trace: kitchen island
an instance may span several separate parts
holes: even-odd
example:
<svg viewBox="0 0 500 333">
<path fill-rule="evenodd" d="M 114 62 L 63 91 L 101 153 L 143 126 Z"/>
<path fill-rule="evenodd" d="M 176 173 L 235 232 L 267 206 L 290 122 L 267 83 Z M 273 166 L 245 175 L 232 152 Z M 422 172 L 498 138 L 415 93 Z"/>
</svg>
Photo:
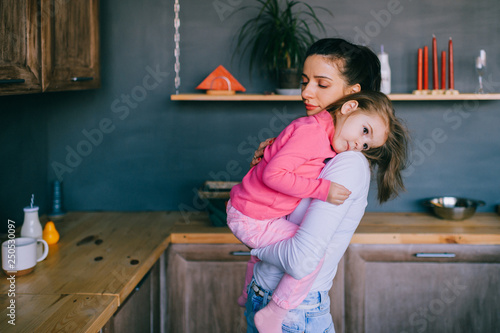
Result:
<svg viewBox="0 0 500 333">
<path fill-rule="evenodd" d="M 188 319 L 196 314 L 197 308 L 191 305 L 204 300 L 194 299 L 182 301 L 183 293 L 190 288 L 190 281 L 196 285 L 212 283 L 205 280 L 195 280 L 201 274 L 188 263 L 215 263 L 213 274 L 222 268 L 218 266 L 221 261 L 227 267 L 238 266 L 234 284 L 228 283 L 237 292 L 247 256 L 232 257 L 228 254 L 246 249 L 232 234 L 227 227 L 212 227 L 206 213 L 156 212 L 72 212 L 54 222 L 61 236 L 59 243 L 51 246 L 47 259 L 39 263 L 32 274 L 15 278 L 13 296 L 12 285 L 5 275 L 0 282 L 0 303 L 2 307 L 0 321 L 0 332 L 83 332 L 112 331 L 121 325 L 118 315 L 147 279 L 151 312 L 146 314 L 153 331 L 196 331 Z M 421 250 L 416 247 L 429 245 L 433 253 L 441 254 L 439 246 L 452 246 L 458 257 L 451 262 L 458 262 L 463 255 L 467 263 L 492 263 L 495 270 L 499 268 L 500 216 L 492 213 L 479 213 L 467 220 L 456 222 L 441 220 L 425 213 L 366 213 L 352 240 L 354 268 L 380 261 L 375 253 L 386 251 L 388 246 L 405 246 L 401 255 L 382 255 L 384 262 L 401 262 L 406 252 L 414 262 L 413 250 L 429 254 L 427 250 Z M 355 307 L 363 304 L 364 296 L 350 303 L 343 296 L 331 301 L 340 306 Z M 471 247 L 485 249 L 478 260 L 468 258 Z M 9 303 L 15 301 L 15 326 L 9 324 Z M 354 273 L 347 262 L 339 265 L 339 275 Z M 350 282 L 342 280 L 332 289 L 345 288 L 347 283 L 364 283 L 364 279 Z M 365 325 L 359 319 L 347 317 L 348 325 Z M 369 254 L 361 252 L 356 246 L 370 246 Z M 345 329 L 344 324 L 335 322 L 337 333 Z M 344 309 L 339 309 L 339 314 L 334 316 L 338 320 L 345 316 Z M 431 258 L 433 264 L 449 259 Z M 178 300 L 178 307 L 172 307 L 174 298 Z M 238 307 L 234 313 L 243 313 Z M 488 283 L 498 282 L 498 277 Z M 202 269 L 210 271 L 210 265 Z"/>
</svg>

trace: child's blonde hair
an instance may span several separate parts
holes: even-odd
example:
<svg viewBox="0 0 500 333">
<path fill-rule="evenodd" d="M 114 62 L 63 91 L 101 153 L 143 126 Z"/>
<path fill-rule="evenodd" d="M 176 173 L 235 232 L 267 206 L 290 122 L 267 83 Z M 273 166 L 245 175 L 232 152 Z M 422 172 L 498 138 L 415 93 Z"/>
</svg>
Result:
<svg viewBox="0 0 500 333">
<path fill-rule="evenodd" d="M 366 90 L 345 96 L 339 100 L 330 105 L 327 109 L 332 115 L 335 124 L 336 118 L 336 113 L 340 111 L 342 105 L 351 100 L 358 101 L 358 110 L 365 113 L 380 116 L 385 122 L 387 126 L 387 140 L 381 147 L 373 148 L 363 151 L 373 169 L 377 166 L 377 171 L 378 199 L 380 203 L 385 202 L 392 198 L 396 197 L 400 192 L 405 190 L 402 177 L 402 171 L 407 167 L 408 151 L 408 131 L 400 119 L 396 117 L 393 108 L 392 103 L 385 94 L 375 91 Z"/>
</svg>

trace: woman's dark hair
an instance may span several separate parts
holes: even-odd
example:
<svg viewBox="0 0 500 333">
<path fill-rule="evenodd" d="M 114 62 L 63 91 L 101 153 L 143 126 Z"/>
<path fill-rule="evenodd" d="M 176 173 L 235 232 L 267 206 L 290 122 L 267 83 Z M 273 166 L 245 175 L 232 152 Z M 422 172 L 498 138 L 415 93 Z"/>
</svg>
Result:
<svg viewBox="0 0 500 333">
<path fill-rule="evenodd" d="M 321 55 L 338 64 L 338 69 L 343 76 L 348 85 L 353 85 L 359 83 L 361 86 L 361 90 L 368 90 L 379 91 L 381 82 L 380 62 L 376 54 L 367 47 L 353 44 L 341 38 L 325 38 L 317 41 L 309 47 L 306 54 L 306 58 L 312 55 Z"/>
<path fill-rule="evenodd" d="M 367 158 L 370 164 L 372 170 L 377 168 L 377 172 L 376 176 L 378 189 L 378 199 L 380 203 L 385 202 L 392 198 L 397 196 L 399 192 L 405 190 L 403 182 L 402 172 L 407 166 L 409 136 L 406 127 L 395 115 L 391 100 L 384 93 L 367 90 L 363 90 L 353 94 L 347 95 L 330 105 L 327 109 L 332 115 L 335 123 L 336 114 L 341 108 L 343 104 L 351 100 L 356 100 L 358 103 L 358 112 L 362 112 L 371 115 L 378 115 L 383 119 L 387 126 L 387 141 L 380 147 L 372 148 L 362 152 Z"/>
</svg>

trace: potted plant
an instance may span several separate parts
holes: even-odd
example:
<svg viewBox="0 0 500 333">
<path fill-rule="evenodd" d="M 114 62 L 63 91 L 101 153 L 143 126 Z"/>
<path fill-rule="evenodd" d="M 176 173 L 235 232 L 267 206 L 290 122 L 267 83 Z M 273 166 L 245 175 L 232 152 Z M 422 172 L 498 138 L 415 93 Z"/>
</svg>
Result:
<svg viewBox="0 0 500 333">
<path fill-rule="evenodd" d="M 302 66 L 307 48 L 317 39 L 309 27 L 313 25 L 321 32 L 326 32 L 325 27 L 315 13 L 315 8 L 323 10 L 333 16 L 330 11 L 322 7 L 312 7 L 303 1 L 289 0 L 255 0 L 257 4 L 258 14 L 244 23 L 238 32 L 236 50 L 241 50 L 243 54 L 250 51 L 250 73 L 254 65 L 258 64 L 267 71 L 273 79 L 275 79 L 280 89 L 298 89 L 300 85 Z M 246 6 L 240 9 L 245 9 L 253 6 Z"/>
</svg>

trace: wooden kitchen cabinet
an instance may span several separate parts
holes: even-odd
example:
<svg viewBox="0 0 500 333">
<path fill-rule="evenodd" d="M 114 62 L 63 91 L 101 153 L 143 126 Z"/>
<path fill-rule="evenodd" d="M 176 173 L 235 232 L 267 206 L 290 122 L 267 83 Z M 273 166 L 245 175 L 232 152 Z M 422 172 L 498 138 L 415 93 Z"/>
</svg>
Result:
<svg viewBox="0 0 500 333">
<path fill-rule="evenodd" d="M 99 0 L 73 0 L 69 1 L 41 0 L 41 28 L 42 50 L 42 81 L 43 91 L 57 91 L 91 89 L 100 87 L 99 36 Z"/>
<path fill-rule="evenodd" d="M 113 316 L 101 330 L 102 333 L 126 333 L 149 332 L 161 332 L 160 327 L 162 323 L 161 316 L 162 306 L 159 305 L 164 289 L 161 282 L 161 266 L 163 262 L 161 258 L 139 283 L 133 291 L 121 305 Z"/>
<path fill-rule="evenodd" d="M 500 326 L 500 296 L 500 245 L 433 244 L 421 245 L 381 245 L 351 244 L 346 253 L 345 294 L 345 332 L 353 333 L 420 332 L 460 333 L 481 332 L 496 332 Z"/>
<path fill-rule="evenodd" d="M 0 95 L 6 95 L 30 93 L 42 92 L 41 67 L 41 48 L 39 29 L 38 12 L 37 0 L 0 0 Z"/>
<path fill-rule="evenodd" d="M 99 34 L 99 0 L 76 0 L 68 1 L 46 0 L 24 0 L 20 1 L 12 0 L 0 0 L 0 95 L 7 95 L 42 92 L 91 89 L 100 87 Z"/>
<path fill-rule="evenodd" d="M 228 332 L 233 333 L 246 332 L 246 321 L 244 317 L 244 309 L 238 306 L 236 300 L 242 291 L 248 256 L 234 256 L 230 252 L 239 251 L 249 251 L 246 246 L 239 244 L 173 244 L 168 248 L 167 289 L 167 332 L 176 333 L 194 333 L 198 332 L 211 333 L 221 333 Z"/>
<path fill-rule="evenodd" d="M 173 244 L 168 248 L 167 288 L 167 332 L 176 332 L 183 333 L 196 332 L 231 333 L 246 332 L 246 320 L 244 316 L 244 309 L 238 306 L 236 301 L 242 290 L 246 268 L 248 256 L 236 256 L 231 253 L 241 251 L 246 252 L 249 248 L 240 244 Z M 337 333 L 344 330 L 344 259 L 339 264 L 336 278 L 330 291 L 332 315 Z"/>
</svg>

